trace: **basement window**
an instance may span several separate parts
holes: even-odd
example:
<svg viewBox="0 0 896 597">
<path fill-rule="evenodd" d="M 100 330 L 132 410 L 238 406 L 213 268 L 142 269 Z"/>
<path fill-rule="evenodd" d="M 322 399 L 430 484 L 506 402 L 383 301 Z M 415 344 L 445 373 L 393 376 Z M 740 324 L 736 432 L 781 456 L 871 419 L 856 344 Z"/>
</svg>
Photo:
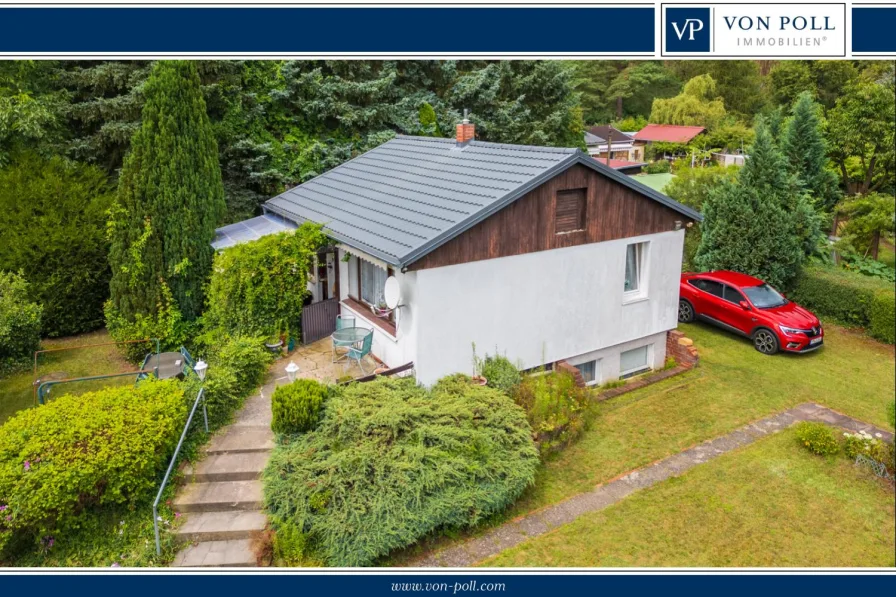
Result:
<svg viewBox="0 0 896 597">
<path fill-rule="evenodd" d="M 555 220 L 555 233 L 559 234 L 583 230 L 585 229 L 586 208 L 586 189 L 583 188 L 579 189 L 558 191 L 556 195 Z"/>
</svg>

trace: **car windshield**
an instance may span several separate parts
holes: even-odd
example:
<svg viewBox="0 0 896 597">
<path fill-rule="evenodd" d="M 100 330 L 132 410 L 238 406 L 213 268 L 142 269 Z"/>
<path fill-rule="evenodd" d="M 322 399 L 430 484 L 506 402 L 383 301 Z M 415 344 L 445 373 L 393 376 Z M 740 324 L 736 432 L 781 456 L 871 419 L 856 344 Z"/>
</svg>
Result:
<svg viewBox="0 0 896 597">
<path fill-rule="evenodd" d="M 756 307 L 761 309 L 778 307 L 787 303 L 787 300 L 773 288 L 767 284 L 763 284 L 758 286 L 741 288 L 749 299 Z"/>
</svg>

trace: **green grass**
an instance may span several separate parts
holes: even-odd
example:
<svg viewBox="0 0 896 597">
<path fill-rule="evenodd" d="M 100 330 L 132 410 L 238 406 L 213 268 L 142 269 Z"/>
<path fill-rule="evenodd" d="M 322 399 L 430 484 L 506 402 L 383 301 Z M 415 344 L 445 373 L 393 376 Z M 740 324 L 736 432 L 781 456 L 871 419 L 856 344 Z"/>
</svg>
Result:
<svg viewBox="0 0 896 597">
<path fill-rule="evenodd" d="M 877 342 L 862 334 L 827 324 L 824 349 L 802 355 L 780 354 L 768 357 L 754 350 L 750 342 L 707 325 L 699 323 L 681 326 L 682 331 L 693 340 L 701 358 L 698 368 L 664 381 L 598 404 L 591 414 L 588 428 L 574 444 L 547 461 L 539 472 L 534 486 L 495 523 L 516 517 L 589 490 L 603 482 L 764 417 L 805 402 L 816 402 L 867 422 L 892 430 L 887 417 L 887 403 L 896 393 L 894 347 Z M 452 540 L 443 536 L 423 543 L 415 548 L 394 556 L 392 563 L 403 563 L 425 549 L 440 548 Z"/>
<path fill-rule="evenodd" d="M 45 378 L 49 375 L 55 378 L 72 378 L 130 371 L 138 368 L 122 358 L 116 346 L 108 346 L 60 351 L 40 355 L 38 363 L 38 378 Z M 0 378 L 0 424 L 21 409 L 32 407 L 35 403 L 32 383 L 34 379 L 33 369 L 30 365 L 24 370 Z M 115 385 L 125 385 L 134 383 L 132 376 L 87 382 L 76 382 L 57 386 L 50 394 L 79 394 Z M 51 349 L 109 342 L 112 340 L 104 330 L 66 338 L 46 340 L 42 343 L 42 349 Z"/>
<path fill-rule="evenodd" d="M 878 260 L 891 268 L 896 268 L 896 250 L 892 245 L 882 239 L 879 246 Z"/>
<path fill-rule="evenodd" d="M 634 177 L 635 180 L 657 191 L 661 192 L 665 186 L 675 178 L 675 175 L 668 173 L 661 173 L 657 174 L 639 174 Z"/>
<path fill-rule="evenodd" d="M 604 510 L 586 515 L 570 524 L 504 552 L 481 564 L 485 566 L 570 566 L 574 567 L 675 566 L 799 567 L 894 566 L 894 545 L 896 541 L 893 488 L 843 457 L 820 458 L 799 445 L 791 429 L 696 467 L 684 474 L 637 493 Z"/>
</svg>

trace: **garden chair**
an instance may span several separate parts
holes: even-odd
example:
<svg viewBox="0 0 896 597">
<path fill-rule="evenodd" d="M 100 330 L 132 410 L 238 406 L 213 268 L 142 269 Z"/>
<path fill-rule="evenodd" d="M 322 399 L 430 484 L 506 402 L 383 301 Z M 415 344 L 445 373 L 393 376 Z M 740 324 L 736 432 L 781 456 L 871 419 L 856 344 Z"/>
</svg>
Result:
<svg viewBox="0 0 896 597">
<path fill-rule="evenodd" d="M 340 353 L 338 349 L 342 348 L 349 349 L 353 342 L 346 342 L 333 339 L 333 355 L 332 362 L 335 363 L 345 358 L 346 352 Z M 347 316 L 337 315 L 336 322 L 336 330 L 340 330 L 346 328 L 355 327 L 355 318 L 351 316 Z"/>
<path fill-rule="evenodd" d="M 359 368 L 362 373 L 366 375 L 366 372 L 363 367 L 362 362 L 363 357 L 369 354 L 371 350 L 373 337 L 373 331 L 371 330 L 364 338 L 363 340 L 352 345 L 346 356 L 348 360 L 355 360 L 358 364 Z"/>
</svg>

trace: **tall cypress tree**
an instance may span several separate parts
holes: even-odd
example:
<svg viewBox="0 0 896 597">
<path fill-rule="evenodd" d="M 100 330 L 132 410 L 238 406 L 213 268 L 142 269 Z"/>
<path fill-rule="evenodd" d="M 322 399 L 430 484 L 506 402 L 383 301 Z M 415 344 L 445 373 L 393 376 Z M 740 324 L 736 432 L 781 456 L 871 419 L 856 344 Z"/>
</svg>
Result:
<svg viewBox="0 0 896 597">
<path fill-rule="evenodd" d="M 131 149 L 122 167 L 117 200 L 110 223 L 112 279 L 110 285 L 112 307 L 129 322 L 138 316 L 155 316 L 164 296 L 163 286 L 169 287 L 177 307 L 186 320 L 198 316 L 203 304 L 203 287 L 210 272 L 213 254 L 211 246 L 216 225 L 224 213 L 224 194 L 216 142 L 200 89 L 200 82 L 195 65 L 188 61 L 160 61 L 155 64 L 144 89 L 145 98 L 141 126 L 132 138 Z"/>
<path fill-rule="evenodd" d="M 822 133 L 820 120 L 818 114 L 820 107 L 813 100 L 810 92 L 802 92 L 792 107 L 792 117 L 787 124 L 781 143 L 782 149 L 788 161 L 790 170 L 798 179 L 810 196 L 814 204 L 821 210 L 830 211 L 840 198 L 837 176 L 826 168 L 828 161 L 826 144 Z"/>
<path fill-rule="evenodd" d="M 749 151 L 749 157 L 734 183 L 727 182 L 713 190 L 704 205 L 701 241 L 694 260 L 700 269 L 730 269 L 759 277 L 773 285 L 786 288 L 796 277 L 807 254 L 813 251 L 818 238 L 819 229 L 817 216 L 794 178 L 788 174 L 786 160 L 776 145 L 765 123 L 761 121 L 757 127 L 755 142 Z"/>
</svg>

